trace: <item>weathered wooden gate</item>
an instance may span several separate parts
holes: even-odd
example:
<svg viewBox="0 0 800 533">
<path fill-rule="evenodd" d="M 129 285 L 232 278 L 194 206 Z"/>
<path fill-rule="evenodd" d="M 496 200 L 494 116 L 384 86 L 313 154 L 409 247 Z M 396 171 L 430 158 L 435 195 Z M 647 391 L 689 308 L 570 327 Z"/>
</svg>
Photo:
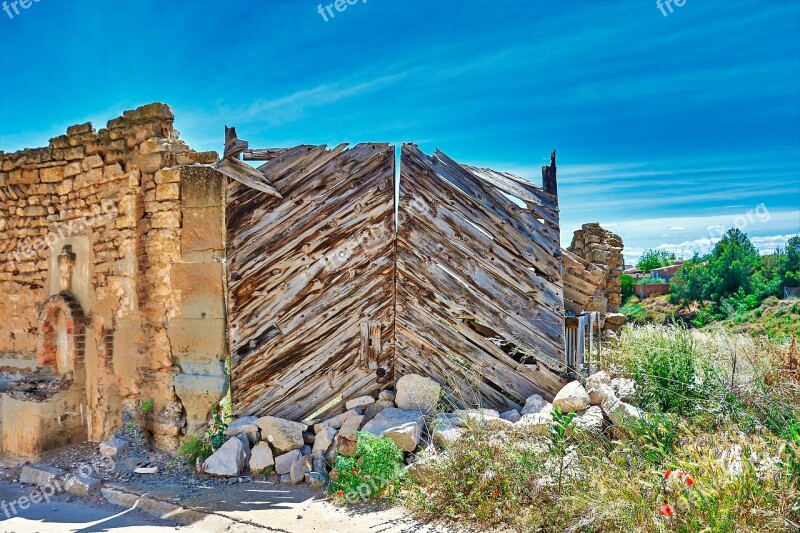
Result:
<svg viewBox="0 0 800 533">
<path fill-rule="evenodd" d="M 501 406 L 537 391 L 550 398 L 561 386 L 564 366 L 564 325 L 555 165 L 544 167 L 545 188 L 536 187 L 516 176 L 460 165 L 440 152 L 429 158 L 414 145 L 402 146 L 400 192 L 395 203 L 394 148 L 386 144 L 361 144 L 351 147 L 302 146 L 289 149 L 249 150 L 241 148 L 227 157 L 220 171 L 233 178 L 227 187 L 227 244 L 228 302 L 234 412 L 238 414 L 268 414 L 299 420 L 339 409 L 343 400 L 382 389 L 404 373 L 417 372 L 440 380 L 453 403 Z M 257 171 L 237 159 L 243 150 L 245 159 L 268 160 Z"/>
</svg>

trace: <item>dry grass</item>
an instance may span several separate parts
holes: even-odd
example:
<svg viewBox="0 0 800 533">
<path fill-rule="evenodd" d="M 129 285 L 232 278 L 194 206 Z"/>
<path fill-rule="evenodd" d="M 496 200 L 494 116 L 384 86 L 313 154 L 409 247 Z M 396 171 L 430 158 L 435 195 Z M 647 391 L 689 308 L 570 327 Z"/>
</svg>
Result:
<svg viewBox="0 0 800 533">
<path fill-rule="evenodd" d="M 653 531 L 797 531 L 800 527 L 800 396 L 796 345 L 774 345 L 767 341 L 721 332 L 701 332 L 661 326 L 626 328 L 601 363 L 615 375 L 634 377 L 638 390 L 636 402 L 647 412 L 641 421 L 599 436 L 574 430 L 562 448 L 566 466 L 563 488 L 555 482 L 560 463 L 559 448 L 552 446 L 551 435 L 516 429 L 500 432 L 476 425 L 446 451 L 438 450 L 439 459 L 431 462 L 423 481 L 409 484 L 404 499 L 419 514 L 463 520 L 489 527 L 506 526 L 525 531 Z M 691 486 L 682 480 L 664 479 L 666 470 L 685 472 L 692 480 Z M 668 504 L 671 516 L 662 515 L 663 505 Z"/>
</svg>

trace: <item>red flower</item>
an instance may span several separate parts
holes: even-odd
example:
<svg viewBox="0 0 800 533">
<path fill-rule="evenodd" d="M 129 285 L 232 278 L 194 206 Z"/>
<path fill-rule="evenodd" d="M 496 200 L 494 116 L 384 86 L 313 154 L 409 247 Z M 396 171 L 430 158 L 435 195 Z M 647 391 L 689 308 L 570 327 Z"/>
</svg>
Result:
<svg viewBox="0 0 800 533">
<path fill-rule="evenodd" d="M 694 485 L 695 483 L 695 482 L 692 476 L 687 476 L 685 480 L 686 485 L 690 487 Z"/>
<path fill-rule="evenodd" d="M 669 478 L 672 472 L 672 470 L 668 468 L 665 472 L 664 474 L 664 478 L 667 479 Z"/>
<path fill-rule="evenodd" d="M 662 515 L 666 517 L 670 517 L 674 515 L 675 513 L 674 509 L 667 503 L 665 502 L 660 511 Z"/>
<path fill-rule="evenodd" d="M 499 490 L 497 489 L 495 489 L 493 493 L 493 497 L 496 498 L 500 497 L 499 496 Z"/>
<path fill-rule="evenodd" d="M 343 489 L 342 491 L 341 489 L 337 491 L 337 496 L 341 497 L 345 496 L 344 495 Z"/>
<path fill-rule="evenodd" d="M 357 467 L 353 467 L 352 470 L 353 473 L 356 474 L 358 473 L 358 469 Z"/>
</svg>

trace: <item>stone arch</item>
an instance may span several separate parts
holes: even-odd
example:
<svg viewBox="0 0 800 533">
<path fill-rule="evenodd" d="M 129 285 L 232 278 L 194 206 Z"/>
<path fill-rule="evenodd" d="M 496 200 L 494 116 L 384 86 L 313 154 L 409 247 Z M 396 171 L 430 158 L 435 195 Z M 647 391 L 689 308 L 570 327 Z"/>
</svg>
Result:
<svg viewBox="0 0 800 533">
<path fill-rule="evenodd" d="M 37 367 L 41 368 L 48 367 L 58 374 L 63 374 L 76 371 L 83 368 L 84 362 L 85 340 L 85 318 L 80 305 L 74 297 L 66 293 L 51 296 L 45 303 L 39 318 L 39 326 L 37 340 Z"/>
</svg>

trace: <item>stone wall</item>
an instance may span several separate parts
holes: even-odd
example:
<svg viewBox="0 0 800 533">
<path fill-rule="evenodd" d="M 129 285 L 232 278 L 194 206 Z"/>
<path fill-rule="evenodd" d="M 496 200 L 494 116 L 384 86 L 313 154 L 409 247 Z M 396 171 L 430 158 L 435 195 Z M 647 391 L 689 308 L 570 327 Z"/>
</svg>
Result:
<svg viewBox="0 0 800 533">
<path fill-rule="evenodd" d="M 623 270 L 622 241 L 619 236 L 602 228 L 599 223 L 587 223 L 574 232 L 572 243 L 567 250 L 590 262 L 607 268 L 607 274 L 604 282 L 598 287 L 597 291 L 590 301 L 585 311 L 596 311 L 604 314 L 617 313 L 621 304 L 621 291 L 619 278 Z"/>
<path fill-rule="evenodd" d="M 203 422 L 210 406 L 223 395 L 227 384 L 221 362 L 225 357 L 225 325 L 223 287 L 223 177 L 206 166 L 218 160 L 215 152 L 197 153 L 178 138 L 171 109 L 163 104 L 151 104 L 125 113 L 97 132 L 90 123 L 69 127 L 66 134 L 52 139 L 47 147 L 0 154 L 0 387 L 37 371 L 37 342 L 42 325 L 42 313 L 49 298 L 66 291 L 78 302 L 85 317 L 85 339 L 79 348 L 85 375 L 85 404 L 80 405 L 85 421 L 86 440 L 102 440 L 120 426 L 123 409 L 135 411 L 139 401 L 152 398 L 154 408 L 140 417 L 160 448 L 175 449 L 181 435 Z M 9 452 L 16 447 L 6 431 L 7 421 L 3 419 L 4 445 Z M 72 262 L 57 259 L 66 252 L 75 256 Z M 45 432 L 59 430 L 57 424 Z"/>
</svg>

